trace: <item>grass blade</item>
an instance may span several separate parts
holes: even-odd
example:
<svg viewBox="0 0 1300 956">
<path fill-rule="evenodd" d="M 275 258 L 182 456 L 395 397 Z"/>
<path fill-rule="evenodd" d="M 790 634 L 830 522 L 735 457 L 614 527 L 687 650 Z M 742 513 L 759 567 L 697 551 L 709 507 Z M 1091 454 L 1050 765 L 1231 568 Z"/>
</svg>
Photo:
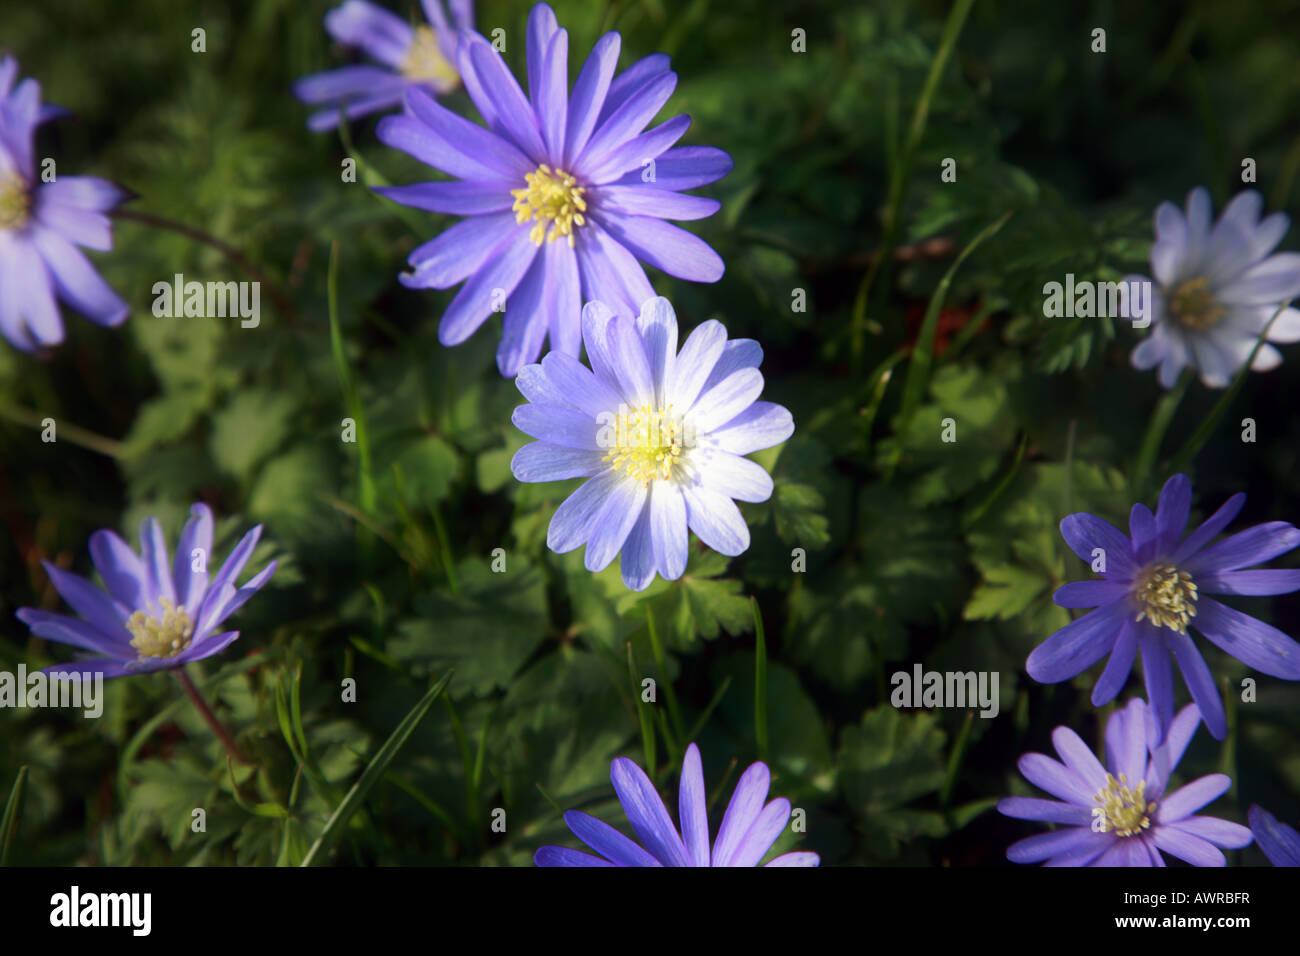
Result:
<svg viewBox="0 0 1300 956">
<path fill-rule="evenodd" d="M 450 681 L 454 672 L 450 671 L 437 682 L 411 710 L 380 749 L 334 812 L 302 861 L 302 866 L 306 867 L 322 860 L 342 835 L 347 823 L 362 804 L 372 788 L 385 774 L 388 767 Z"/>
<path fill-rule="evenodd" d="M 3 815 L 0 819 L 0 866 L 6 865 L 10 849 L 16 836 L 28 771 L 28 767 L 24 765 L 20 767 L 6 804 Z"/>
</svg>

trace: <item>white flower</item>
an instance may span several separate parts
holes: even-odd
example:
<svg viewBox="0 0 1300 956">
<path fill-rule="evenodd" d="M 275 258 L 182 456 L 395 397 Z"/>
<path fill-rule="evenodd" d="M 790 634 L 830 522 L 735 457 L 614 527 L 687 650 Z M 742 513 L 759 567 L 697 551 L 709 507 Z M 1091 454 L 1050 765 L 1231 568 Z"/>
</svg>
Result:
<svg viewBox="0 0 1300 956">
<path fill-rule="evenodd" d="M 1224 388 L 1245 363 L 1265 327 L 1281 304 L 1300 293 L 1300 253 L 1270 254 L 1286 234 L 1290 218 L 1279 212 L 1260 219 L 1264 198 L 1255 190 L 1242 191 L 1228 204 L 1219 220 L 1211 226 L 1211 202 L 1208 191 L 1202 186 L 1189 193 L 1185 213 L 1170 202 L 1163 203 L 1155 213 L 1156 240 L 1151 252 L 1151 267 L 1155 282 L 1152 296 L 1151 333 L 1132 353 L 1133 366 L 1144 371 L 1159 365 L 1159 380 L 1166 389 L 1174 385 L 1184 367 L 1195 367 L 1206 387 Z M 1288 307 L 1274 322 L 1267 337 L 1269 342 L 1286 343 L 1300 341 L 1300 310 Z M 1281 354 L 1269 344 L 1262 345 L 1251 366 L 1256 371 L 1270 370 L 1281 362 Z"/>
</svg>

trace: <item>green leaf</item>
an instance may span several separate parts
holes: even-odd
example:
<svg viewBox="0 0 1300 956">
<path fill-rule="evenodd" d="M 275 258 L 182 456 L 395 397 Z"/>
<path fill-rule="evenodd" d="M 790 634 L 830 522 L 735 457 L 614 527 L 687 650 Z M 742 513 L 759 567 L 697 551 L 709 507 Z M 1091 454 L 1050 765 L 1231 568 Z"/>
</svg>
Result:
<svg viewBox="0 0 1300 956">
<path fill-rule="evenodd" d="M 260 462 L 281 446 L 289 434 L 292 419 L 298 409 L 292 393 L 266 388 L 251 388 L 236 392 L 226 406 L 215 413 L 209 447 L 215 462 L 228 474 L 242 481 L 247 480 Z"/>
<path fill-rule="evenodd" d="M 783 541 L 801 547 L 812 549 L 822 549 L 830 541 L 829 522 L 824 513 L 825 500 L 821 492 L 809 485 L 777 480 L 772 504 L 776 530 Z"/>
<path fill-rule="evenodd" d="M 16 838 L 21 813 L 23 798 L 29 768 L 24 764 L 19 769 L 6 803 L 3 815 L 0 815 L 0 866 L 4 866 L 7 862 L 11 847 Z"/>
<path fill-rule="evenodd" d="M 405 717 L 368 765 L 360 778 L 348 792 L 339 806 L 330 817 L 324 828 L 303 859 L 301 865 L 306 867 L 321 861 L 342 835 L 343 830 L 353 815 L 358 811 L 369 792 L 382 777 L 397 754 L 451 680 L 453 672 L 449 671 L 434 685 Z"/>
</svg>

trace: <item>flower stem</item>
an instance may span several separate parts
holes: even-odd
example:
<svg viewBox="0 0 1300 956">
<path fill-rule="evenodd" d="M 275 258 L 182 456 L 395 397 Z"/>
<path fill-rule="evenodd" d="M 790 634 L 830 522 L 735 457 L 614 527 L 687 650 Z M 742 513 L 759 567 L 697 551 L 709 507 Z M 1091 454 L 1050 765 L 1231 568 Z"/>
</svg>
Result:
<svg viewBox="0 0 1300 956">
<path fill-rule="evenodd" d="M 1146 429 L 1132 475 L 1132 488 L 1138 499 L 1144 496 L 1151 471 L 1168 428 L 1195 374 L 1189 367 L 1183 373 L 1173 389 L 1165 393 L 1158 402 Z"/>
<path fill-rule="evenodd" d="M 64 438 L 73 444 L 112 458 L 122 459 L 124 452 L 124 447 L 122 443 L 82 428 L 56 419 L 56 436 Z M 45 420 L 54 416 L 47 416 L 26 408 L 0 403 L 0 418 L 39 430 L 45 428 Z"/>
<path fill-rule="evenodd" d="M 118 208 L 111 213 L 114 218 L 132 221 L 157 228 L 168 230 L 209 246 L 221 252 L 236 266 L 265 288 L 275 307 L 290 325 L 296 328 L 299 324 L 298 316 L 288 296 L 280 285 L 271 280 L 238 249 L 222 240 L 203 231 L 155 214 Z"/>
<path fill-rule="evenodd" d="M 212 712 L 183 668 L 178 668 L 174 672 L 184 691 L 209 727 L 223 744 L 233 759 L 245 765 L 251 765 L 252 761 L 240 750 L 229 731 L 224 727 Z"/>
</svg>

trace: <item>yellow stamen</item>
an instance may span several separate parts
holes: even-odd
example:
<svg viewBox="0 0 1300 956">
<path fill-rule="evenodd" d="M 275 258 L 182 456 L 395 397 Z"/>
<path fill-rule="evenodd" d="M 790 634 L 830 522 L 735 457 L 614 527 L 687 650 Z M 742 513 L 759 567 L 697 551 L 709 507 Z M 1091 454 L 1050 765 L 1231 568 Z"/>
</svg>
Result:
<svg viewBox="0 0 1300 956">
<path fill-rule="evenodd" d="M 628 477 L 648 485 L 654 479 L 669 479 L 680 462 L 683 449 L 686 445 L 683 422 L 672 414 L 672 405 L 657 410 L 645 404 L 639 409 L 618 414 L 613 426 L 602 430 L 597 442 L 612 450 L 602 459 L 610 463 L 613 471 L 623 470 Z"/>
<path fill-rule="evenodd" d="M 415 28 L 413 37 L 398 68 L 402 75 L 411 81 L 432 83 L 439 90 L 446 90 L 458 85 L 460 78 L 458 71 L 443 55 L 435 31 L 426 24 Z"/>
<path fill-rule="evenodd" d="M 1227 311 L 1215 298 L 1206 278 L 1200 277 L 1180 283 L 1168 297 L 1170 313 L 1177 323 L 1188 329 L 1201 330 L 1214 325 L 1223 318 Z"/>
<path fill-rule="evenodd" d="M 133 636 L 130 642 L 138 653 L 141 660 L 176 657 L 190 645 L 194 629 L 194 622 L 183 607 L 176 607 L 171 600 L 163 598 L 158 602 L 161 606 L 161 615 L 149 614 L 142 610 L 135 611 L 127 620 L 126 627 Z M 153 607 L 150 603 L 148 611 L 153 612 Z"/>
<path fill-rule="evenodd" d="M 1196 603 L 1199 591 L 1190 574 L 1167 564 L 1156 564 L 1149 568 L 1139 579 L 1133 593 L 1140 607 L 1136 622 L 1147 618 L 1158 627 L 1167 627 L 1179 633 L 1185 633 L 1188 622 L 1197 615 Z"/>
<path fill-rule="evenodd" d="M 587 206 L 584 196 L 586 189 L 577 185 L 574 177 L 558 168 L 553 170 L 546 164 L 541 164 L 535 171 L 525 175 L 526 187 L 510 191 L 515 198 L 513 209 L 520 224 L 535 219 L 535 224 L 530 232 L 530 240 L 539 247 L 545 238 L 548 242 L 562 236 L 566 237 L 570 248 L 574 245 L 573 227 L 584 225 Z M 547 234 L 547 223 L 551 228 Z"/>
<path fill-rule="evenodd" d="M 1133 836 L 1150 826 L 1150 815 L 1154 813 L 1157 805 L 1154 801 L 1148 802 L 1145 796 L 1145 781 L 1140 781 L 1134 789 L 1129 787 L 1125 776 L 1122 772 L 1118 779 L 1107 773 L 1107 786 L 1093 796 L 1098 805 L 1093 810 L 1094 817 L 1100 821 L 1096 828 L 1101 832 L 1114 832 L 1121 837 Z"/>
<path fill-rule="evenodd" d="M 15 170 L 0 171 L 0 231 L 21 228 L 30 219 L 31 203 L 30 193 L 25 182 Z"/>
</svg>

